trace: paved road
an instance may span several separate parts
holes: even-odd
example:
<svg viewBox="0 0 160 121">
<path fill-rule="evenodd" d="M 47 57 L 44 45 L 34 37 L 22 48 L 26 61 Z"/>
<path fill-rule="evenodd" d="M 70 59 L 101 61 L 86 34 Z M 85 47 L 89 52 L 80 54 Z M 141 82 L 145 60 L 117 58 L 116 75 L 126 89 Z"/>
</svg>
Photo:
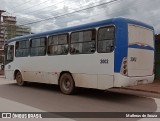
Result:
<svg viewBox="0 0 160 121">
<path fill-rule="evenodd" d="M 113 92 L 105 92 L 96 90 L 86 89 L 80 89 L 76 95 L 66 95 L 62 94 L 57 86 L 43 84 L 39 84 L 31 83 L 24 87 L 17 86 L 13 81 L 7 80 L 0 78 L 0 112 L 7 111 L 11 111 L 28 112 L 32 111 L 32 112 L 36 111 L 37 112 L 45 111 L 50 112 L 160 112 L 160 99 L 151 96 L 147 97 L 142 94 L 136 94 L 134 91 L 134 95 L 126 94 L 117 93 Z M 82 121 L 85 120 L 96 121 L 97 119 L 93 119 L 89 118 L 91 119 L 70 119 L 73 120 L 78 120 Z M 136 121 L 140 120 L 145 121 L 144 119 L 138 118 L 136 119 L 129 119 L 135 121 Z M 128 119 L 115 119 L 115 121 L 124 120 L 128 121 Z M 158 121 L 158 119 L 153 119 L 153 121 Z M 107 120 L 102 118 L 98 120 Z"/>
</svg>

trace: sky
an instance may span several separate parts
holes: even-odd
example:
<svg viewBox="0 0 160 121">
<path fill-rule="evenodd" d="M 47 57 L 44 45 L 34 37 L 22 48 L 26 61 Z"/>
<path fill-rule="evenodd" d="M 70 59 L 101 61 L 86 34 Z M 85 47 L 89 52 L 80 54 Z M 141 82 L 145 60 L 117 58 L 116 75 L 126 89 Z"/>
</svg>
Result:
<svg viewBox="0 0 160 121">
<path fill-rule="evenodd" d="M 160 35 L 160 0 L 1 0 L 0 5 L 0 10 L 4 10 L 7 12 L 2 15 L 15 16 L 17 19 L 17 24 L 22 25 L 30 26 L 32 30 L 33 33 L 43 32 L 45 31 L 62 28 L 70 26 L 72 26 L 98 21 L 115 17 L 122 17 L 129 18 L 144 22 L 154 27 L 155 29 L 155 33 Z M 94 6 L 96 7 L 91 7 Z"/>
</svg>

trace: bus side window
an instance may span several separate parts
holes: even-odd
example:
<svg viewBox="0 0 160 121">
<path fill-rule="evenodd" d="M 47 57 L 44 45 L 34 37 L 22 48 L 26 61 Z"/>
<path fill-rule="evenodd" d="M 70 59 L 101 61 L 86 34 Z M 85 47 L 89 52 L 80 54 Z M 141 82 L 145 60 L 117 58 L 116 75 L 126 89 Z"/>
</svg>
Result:
<svg viewBox="0 0 160 121">
<path fill-rule="evenodd" d="M 45 56 L 46 54 L 46 37 L 42 37 L 40 38 L 36 38 L 31 40 L 30 43 L 31 48 L 30 51 L 30 55 L 33 56 Z"/>
<path fill-rule="evenodd" d="M 109 53 L 113 51 L 114 49 L 114 37 L 115 31 L 114 26 L 110 26 L 106 27 L 103 27 L 98 30 L 98 50 L 96 50 L 100 53 Z"/>
<path fill-rule="evenodd" d="M 14 45 L 8 45 L 7 49 L 6 62 L 7 63 L 9 63 L 13 61 L 14 57 Z"/>
<path fill-rule="evenodd" d="M 25 40 L 23 41 L 17 41 L 16 44 L 15 49 L 16 47 L 15 52 L 15 56 L 18 57 L 27 57 L 29 54 L 29 40 Z"/>
<path fill-rule="evenodd" d="M 48 42 L 48 55 L 64 55 L 68 54 L 68 34 L 62 34 L 58 35 L 54 35 L 49 37 Z"/>
<path fill-rule="evenodd" d="M 95 46 L 96 34 L 96 30 L 94 29 L 89 29 L 91 30 L 87 30 L 75 32 L 71 33 L 71 44 L 70 53 L 73 54 L 91 54 L 95 52 Z"/>
</svg>

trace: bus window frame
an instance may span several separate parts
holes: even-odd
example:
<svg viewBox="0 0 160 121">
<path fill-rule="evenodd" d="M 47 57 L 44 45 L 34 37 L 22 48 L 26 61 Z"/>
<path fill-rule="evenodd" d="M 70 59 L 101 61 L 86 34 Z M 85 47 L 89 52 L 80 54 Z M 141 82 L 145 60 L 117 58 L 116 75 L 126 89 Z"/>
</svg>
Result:
<svg viewBox="0 0 160 121">
<path fill-rule="evenodd" d="M 115 44 L 116 36 L 116 26 L 113 24 L 104 26 L 98 28 L 97 33 L 97 43 L 96 41 L 97 48 L 96 46 L 97 50 L 97 53 L 110 53 L 114 52 L 115 48 Z M 113 46 L 113 50 L 110 52 L 99 52 L 98 49 L 98 43 L 99 39 L 98 41 L 99 35 L 99 30 L 103 28 L 107 28 L 105 27 L 113 27 L 114 29 L 114 33 Z M 104 40 L 103 39 L 103 41 L 104 41 Z"/>
<path fill-rule="evenodd" d="M 14 53 L 15 49 L 15 46 L 14 45 L 5 45 L 5 50 L 6 48 L 5 53 L 5 65 L 6 65 L 14 61 L 15 51 Z M 13 51 L 12 55 L 13 53 L 12 58 L 13 56 L 12 60 L 9 60 L 7 59 L 8 55 L 8 48 L 11 46 L 13 47 Z"/>
<path fill-rule="evenodd" d="M 49 35 L 47 38 L 47 55 L 50 56 L 64 55 L 68 55 L 70 49 L 68 48 L 70 48 L 69 43 L 69 33 L 59 33 L 61 34 L 57 34 Z M 67 49 L 68 50 L 66 54 L 49 54 L 49 46 L 58 46 L 59 45 L 67 45 L 68 46 Z M 49 37 L 57 36 L 61 36 L 62 35 L 67 35 L 67 43 L 65 44 L 61 44 L 49 45 Z M 58 41 L 59 41 L 59 40 L 58 39 Z"/>
<path fill-rule="evenodd" d="M 84 54 L 94 54 L 96 51 L 97 45 L 96 47 L 97 35 L 97 29 L 95 28 L 87 28 L 89 29 L 80 30 L 71 32 L 70 34 L 69 47 L 69 51 L 71 55 L 78 55 L 81 54 L 79 55 Z M 94 50 L 94 52 L 86 53 L 72 53 L 71 50 L 71 44 L 85 43 L 91 42 L 94 40 L 82 42 L 76 42 L 72 43 L 71 41 L 71 37 L 73 33 L 81 32 L 90 31 L 88 30 L 93 31 L 94 29 L 95 33 L 94 47 L 95 45 Z"/>
<path fill-rule="evenodd" d="M 46 56 L 47 52 L 47 37 L 45 36 L 41 36 L 43 37 L 30 38 L 29 40 L 30 44 L 29 42 L 29 49 L 30 47 L 29 52 L 29 56 L 32 57 L 37 57 Z M 31 49 L 34 48 L 38 48 L 39 47 L 45 47 L 45 54 L 43 55 L 31 55 Z M 32 41 L 35 39 L 42 39 L 40 38 L 45 38 L 45 46 L 40 46 L 32 47 Z"/>
<path fill-rule="evenodd" d="M 15 57 L 18 58 L 25 57 L 29 57 L 30 55 L 30 40 L 28 39 L 29 40 L 25 39 L 27 40 L 17 41 L 15 43 Z M 28 41 L 28 48 L 20 48 L 23 49 L 28 49 L 28 55 L 26 56 L 16 56 L 16 47 L 17 49 L 16 45 L 17 47 L 17 42 L 23 42 L 24 41 Z"/>
</svg>

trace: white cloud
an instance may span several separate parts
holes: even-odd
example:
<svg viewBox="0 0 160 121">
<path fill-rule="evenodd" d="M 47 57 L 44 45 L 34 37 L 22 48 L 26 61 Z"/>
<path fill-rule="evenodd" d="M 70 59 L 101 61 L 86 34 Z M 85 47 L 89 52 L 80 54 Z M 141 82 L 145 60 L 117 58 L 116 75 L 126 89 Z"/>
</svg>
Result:
<svg viewBox="0 0 160 121">
<path fill-rule="evenodd" d="M 30 25 L 32 28 L 33 32 L 39 32 L 63 27 L 76 25 L 86 23 L 93 21 L 96 21 L 108 18 L 117 17 L 119 16 L 126 17 L 142 21 L 154 26 L 156 33 L 160 33 L 160 23 L 159 25 L 160 18 L 159 14 L 160 10 L 159 3 L 160 5 L 160 0 L 119 0 L 118 2 L 110 3 L 112 4 L 107 4 L 97 7 L 90 9 L 60 17 L 51 19 L 46 21 Z M 55 16 L 62 15 L 66 13 L 72 12 L 76 10 L 80 10 L 80 9 L 110 1 L 111 0 L 22 0 L 15 0 L 17 1 L 9 0 L 1 0 L 0 8 L 5 10 L 13 15 L 17 17 L 17 21 L 22 24 L 27 23 L 33 22 L 38 20 L 42 20 L 51 17 Z"/>
</svg>

